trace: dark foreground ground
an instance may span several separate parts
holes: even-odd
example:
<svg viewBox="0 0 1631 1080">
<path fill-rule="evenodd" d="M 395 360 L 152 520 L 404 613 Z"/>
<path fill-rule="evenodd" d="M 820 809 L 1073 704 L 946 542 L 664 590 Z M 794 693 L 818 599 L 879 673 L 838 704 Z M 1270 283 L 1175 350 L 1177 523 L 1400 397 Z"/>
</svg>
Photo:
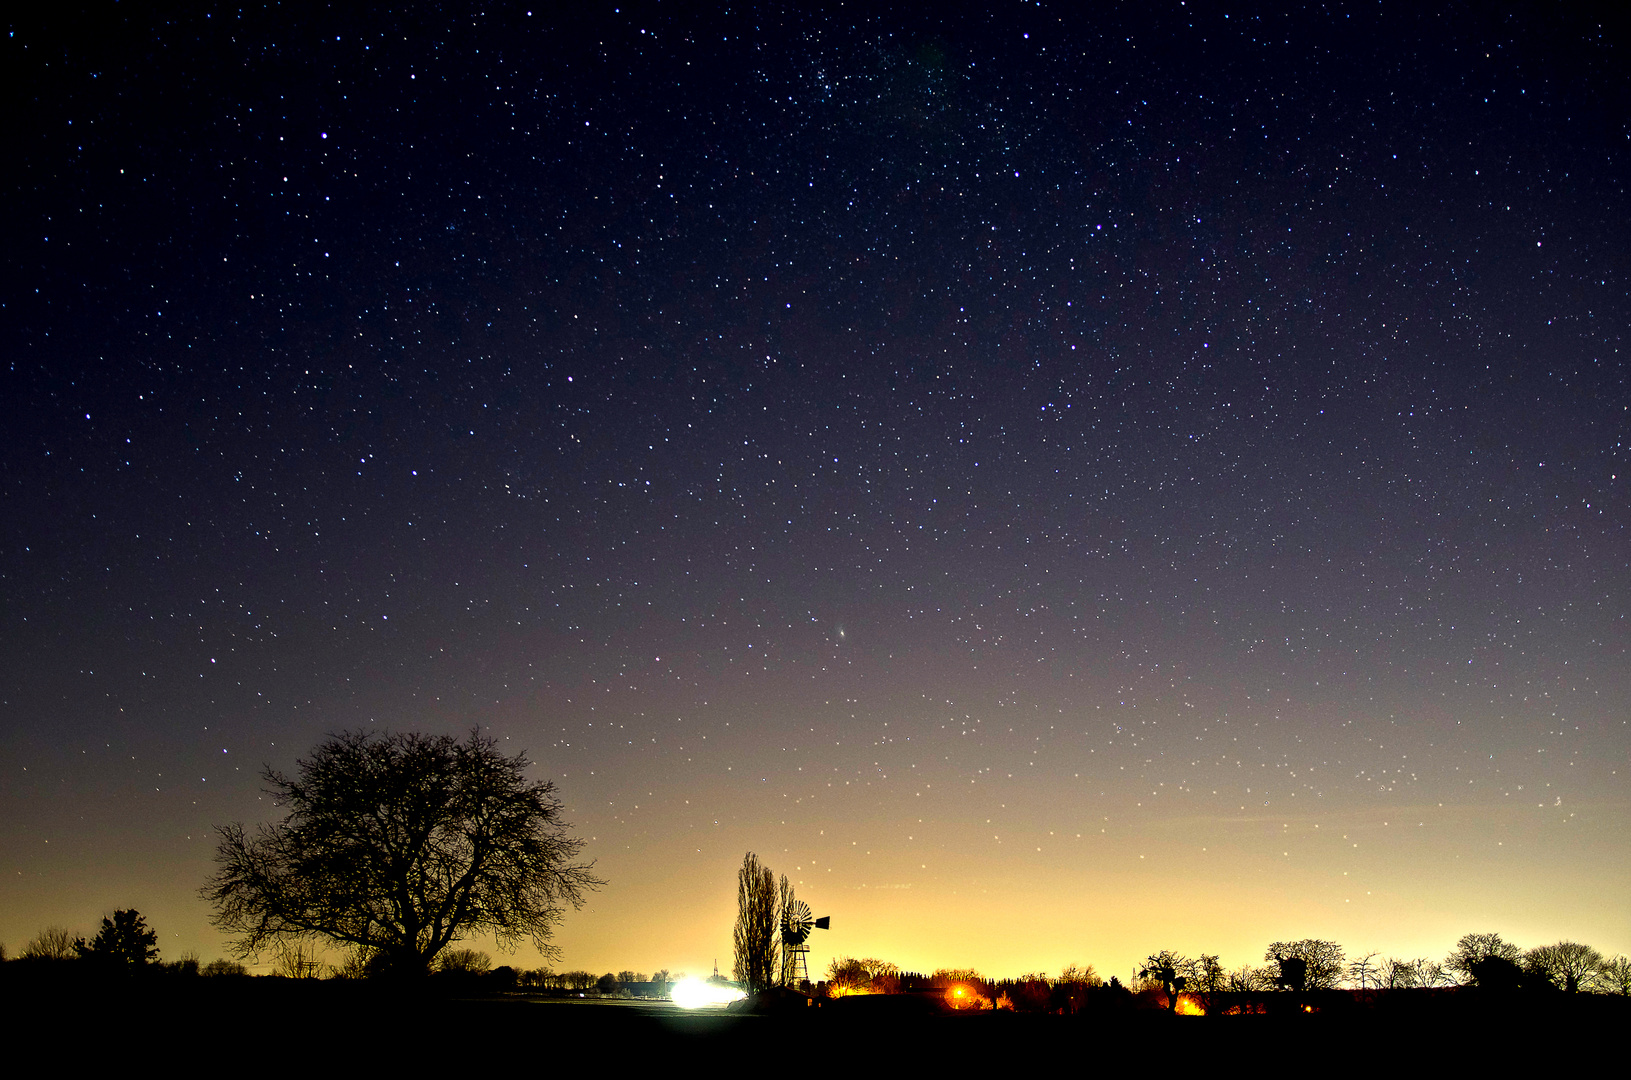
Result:
<svg viewBox="0 0 1631 1080">
<path fill-rule="evenodd" d="M 1507 1075 L 1619 1054 L 1631 1026 L 1631 1001 L 1615 998 L 1472 1001 L 1412 1009 L 1352 1010 L 1343 1015 L 1180 1017 L 1146 1011 L 1069 1017 L 1004 1013 L 932 1015 L 907 1011 L 822 1009 L 781 1016 L 687 1013 L 668 1004 L 512 997 L 466 998 L 383 991 L 374 985 L 258 979 L 194 979 L 182 984 L 6 987 L 5 1025 L 14 1047 L 44 1045 L 58 1064 L 72 1061 L 77 1069 L 140 1066 L 192 1072 L 327 1074 L 387 1070 L 412 1075 L 497 1070 L 589 1072 L 656 1066 L 686 1075 L 688 1066 L 732 1072 L 762 1068 L 793 1074 L 909 1069 L 928 1072 L 1029 1069 L 1221 1070 L 1304 1077 L 1386 1074 Z"/>
</svg>

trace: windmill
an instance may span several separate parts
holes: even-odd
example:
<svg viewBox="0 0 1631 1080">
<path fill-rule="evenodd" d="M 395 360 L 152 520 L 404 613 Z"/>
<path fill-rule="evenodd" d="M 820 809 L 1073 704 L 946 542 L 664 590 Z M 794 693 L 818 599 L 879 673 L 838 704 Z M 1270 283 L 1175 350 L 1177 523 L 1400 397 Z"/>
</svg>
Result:
<svg viewBox="0 0 1631 1080">
<path fill-rule="evenodd" d="M 806 941 L 812 929 L 829 929 L 831 917 L 812 918 L 812 911 L 806 902 L 794 899 L 783 906 L 780 930 L 783 949 L 783 985 L 796 987 L 809 980 L 807 961 L 808 947 Z"/>
</svg>

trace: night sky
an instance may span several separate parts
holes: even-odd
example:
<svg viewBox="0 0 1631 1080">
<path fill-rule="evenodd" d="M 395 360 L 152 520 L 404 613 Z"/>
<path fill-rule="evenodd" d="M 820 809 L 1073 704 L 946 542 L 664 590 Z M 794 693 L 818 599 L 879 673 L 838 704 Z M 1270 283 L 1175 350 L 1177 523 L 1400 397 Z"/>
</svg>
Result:
<svg viewBox="0 0 1631 1080">
<path fill-rule="evenodd" d="M 0 939 L 13 954 L 50 922 L 87 934 L 114 908 L 140 908 L 168 958 L 229 954 L 201 898 L 218 824 L 275 817 L 258 777 L 346 728 L 489 733 L 556 782 L 605 886 L 557 932 L 562 968 L 728 970 L 738 865 L 752 849 L 834 926 L 814 939 L 813 970 L 840 953 L 1006 975 L 1090 962 L 1108 977 L 1162 947 L 1256 964 L 1271 941 L 1328 937 L 1354 953 L 1442 958 L 1462 933 L 1493 930 L 1525 947 L 1566 939 L 1631 953 L 1631 623 L 1631 355 L 1631 37 L 1588 7 L 1387 2 L 1280 12 L 1228 4 L 910 6 L 582 5 L 390 14 L 118 4 L 76 15 L 52 4 L 6 26 L 0 497 Z"/>
</svg>

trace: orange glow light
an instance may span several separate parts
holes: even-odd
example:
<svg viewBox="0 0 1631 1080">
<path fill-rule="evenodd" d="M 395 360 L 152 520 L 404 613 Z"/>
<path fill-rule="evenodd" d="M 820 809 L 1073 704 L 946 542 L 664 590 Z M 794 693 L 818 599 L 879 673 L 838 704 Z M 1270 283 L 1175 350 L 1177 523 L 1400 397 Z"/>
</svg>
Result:
<svg viewBox="0 0 1631 1080">
<path fill-rule="evenodd" d="M 986 1009 L 990 1007 L 990 1002 L 965 984 L 954 984 L 946 988 L 946 1002 L 954 1009 Z"/>
</svg>

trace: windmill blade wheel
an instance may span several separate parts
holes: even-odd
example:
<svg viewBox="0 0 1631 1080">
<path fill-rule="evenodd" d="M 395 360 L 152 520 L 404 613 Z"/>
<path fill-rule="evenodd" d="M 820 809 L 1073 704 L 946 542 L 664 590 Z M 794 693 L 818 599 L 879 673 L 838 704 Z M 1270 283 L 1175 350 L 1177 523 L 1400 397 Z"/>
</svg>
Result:
<svg viewBox="0 0 1631 1080">
<path fill-rule="evenodd" d="M 782 936 L 785 943 L 792 945 L 800 945 L 808 936 L 813 925 L 812 913 L 807 903 L 801 900 L 796 900 L 783 912 L 782 925 Z"/>
</svg>

